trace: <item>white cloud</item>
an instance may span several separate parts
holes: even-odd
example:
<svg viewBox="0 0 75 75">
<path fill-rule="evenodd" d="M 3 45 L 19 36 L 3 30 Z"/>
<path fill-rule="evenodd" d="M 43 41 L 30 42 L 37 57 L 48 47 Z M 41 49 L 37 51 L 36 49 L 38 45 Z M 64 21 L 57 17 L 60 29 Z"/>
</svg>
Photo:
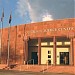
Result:
<svg viewBox="0 0 75 75">
<path fill-rule="evenodd" d="M 17 5 L 17 10 L 16 10 L 19 15 L 19 16 L 23 17 L 26 13 L 25 13 L 28 9 L 27 1 L 25 0 L 18 0 Z"/>
<path fill-rule="evenodd" d="M 69 18 L 74 17 L 74 0 L 18 0 L 17 3 L 17 14 L 18 12 L 19 16 L 24 17 L 26 15 L 26 11 L 30 12 L 29 13 L 29 16 L 32 22 L 45 21 L 49 20 L 58 19 Z M 47 12 L 44 11 L 47 10 Z"/>
<path fill-rule="evenodd" d="M 32 21 L 32 24 L 34 22 L 36 17 L 35 12 L 31 6 L 28 0 L 27 1 L 28 9 L 30 17 Z"/>
<path fill-rule="evenodd" d="M 53 20 L 52 15 L 51 15 L 48 13 L 47 12 L 44 16 L 43 14 L 42 21 L 48 21 Z"/>
<path fill-rule="evenodd" d="M 46 13 L 44 15 L 42 15 L 43 14 L 43 11 L 42 10 L 40 11 L 40 9 L 38 10 L 39 7 L 38 5 L 39 3 L 37 2 L 37 4 L 35 4 L 34 7 L 31 2 L 29 2 L 29 0 L 18 0 L 18 2 L 17 2 L 17 12 L 19 14 L 19 16 L 24 17 L 26 13 L 27 10 L 29 13 L 30 18 L 32 20 L 32 22 L 36 22 L 36 21 L 52 20 L 52 18 L 51 15 L 50 15 Z M 37 8 L 35 9 L 35 7 Z M 40 13 L 41 11 L 42 13 Z M 40 11 L 40 12 L 39 11 Z M 38 12 L 39 12 L 39 13 Z M 41 19 L 42 18 L 42 19 Z"/>
</svg>

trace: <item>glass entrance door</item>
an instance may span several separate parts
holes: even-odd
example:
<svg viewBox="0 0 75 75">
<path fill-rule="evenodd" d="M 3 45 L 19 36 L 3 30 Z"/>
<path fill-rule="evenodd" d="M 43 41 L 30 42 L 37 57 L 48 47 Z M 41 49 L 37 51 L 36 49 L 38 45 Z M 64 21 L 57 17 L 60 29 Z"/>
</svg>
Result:
<svg viewBox="0 0 75 75">
<path fill-rule="evenodd" d="M 37 52 L 32 52 L 31 57 L 31 59 L 34 59 L 34 64 L 38 64 L 38 59 Z"/>
<path fill-rule="evenodd" d="M 60 52 L 60 64 L 63 65 L 69 65 L 69 52 Z"/>
</svg>

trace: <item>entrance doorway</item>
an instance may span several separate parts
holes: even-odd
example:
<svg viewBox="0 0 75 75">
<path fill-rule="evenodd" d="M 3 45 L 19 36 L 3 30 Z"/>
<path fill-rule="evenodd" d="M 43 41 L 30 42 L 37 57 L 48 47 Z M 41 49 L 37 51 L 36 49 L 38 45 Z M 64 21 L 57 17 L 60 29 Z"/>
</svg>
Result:
<svg viewBox="0 0 75 75">
<path fill-rule="evenodd" d="M 60 52 L 60 64 L 63 65 L 69 65 L 69 52 Z"/>
<path fill-rule="evenodd" d="M 38 64 L 38 57 L 37 52 L 32 52 L 31 55 L 31 59 L 34 59 L 34 64 Z M 32 61 L 32 63 L 33 63 L 33 62 Z"/>
</svg>

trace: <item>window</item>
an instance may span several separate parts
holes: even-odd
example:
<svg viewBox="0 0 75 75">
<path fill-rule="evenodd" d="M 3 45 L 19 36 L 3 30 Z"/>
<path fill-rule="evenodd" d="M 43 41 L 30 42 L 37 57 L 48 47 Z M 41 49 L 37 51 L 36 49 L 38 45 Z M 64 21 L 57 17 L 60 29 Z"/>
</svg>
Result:
<svg viewBox="0 0 75 75">
<path fill-rule="evenodd" d="M 48 54 L 51 54 L 51 51 L 48 51 Z"/>
<path fill-rule="evenodd" d="M 51 65 L 51 50 L 48 50 L 48 64 Z"/>
<path fill-rule="evenodd" d="M 70 45 L 70 42 L 64 42 L 65 45 Z"/>
<path fill-rule="evenodd" d="M 48 58 L 51 58 L 51 55 L 48 55 Z"/>
<path fill-rule="evenodd" d="M 50 41 L 50 45 L 53 45 L 55 43 L 51 42 Z"/>
<path fill-rule="evenodd" d="M 62 45 L 62 42 L 56 42 L 57 45 Z"/>
<path fill-rule="evenodd" d="M 51 64 L 51 60 L 48 60 L 48 64 Z"/>
</svg>

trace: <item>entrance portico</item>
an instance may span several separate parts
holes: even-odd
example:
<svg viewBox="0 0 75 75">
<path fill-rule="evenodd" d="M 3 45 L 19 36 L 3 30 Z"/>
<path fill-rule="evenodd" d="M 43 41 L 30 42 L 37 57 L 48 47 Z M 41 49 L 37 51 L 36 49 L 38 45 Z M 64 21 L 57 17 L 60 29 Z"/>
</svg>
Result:
<svg viewBox="0 0 75 75">
<path fill-rule="evenodd" d="M 28 48 L 29 46 L 28 51 L 29 55 L 28 56 L 29 59 L 28 60 L 34 59 L 34 65 L 35 63 L 39 65 L 43 64 L 47 64 L 48 61 L 48 64 L 53 65 L 73 65 L 74 64 L 73 61 L 73 55 L 70 54 L 73 54 L 73 48 L 71 52 L 71 46 L 73 46 L 73 44 L 70 44 L 73 42 L 69 40 L 72 40 L 66 37 L 52 37 L 50 38 L 45 38 L 31 39 L 29 40 L 29 44 Z M 36 58 L 35 59 L 33 58 L 32 57 L 32 56 Z M 32 54 L 35 53 L 35 55 Z M 38 62 L 35 62 L 36 61 Z"/>
</svg>

